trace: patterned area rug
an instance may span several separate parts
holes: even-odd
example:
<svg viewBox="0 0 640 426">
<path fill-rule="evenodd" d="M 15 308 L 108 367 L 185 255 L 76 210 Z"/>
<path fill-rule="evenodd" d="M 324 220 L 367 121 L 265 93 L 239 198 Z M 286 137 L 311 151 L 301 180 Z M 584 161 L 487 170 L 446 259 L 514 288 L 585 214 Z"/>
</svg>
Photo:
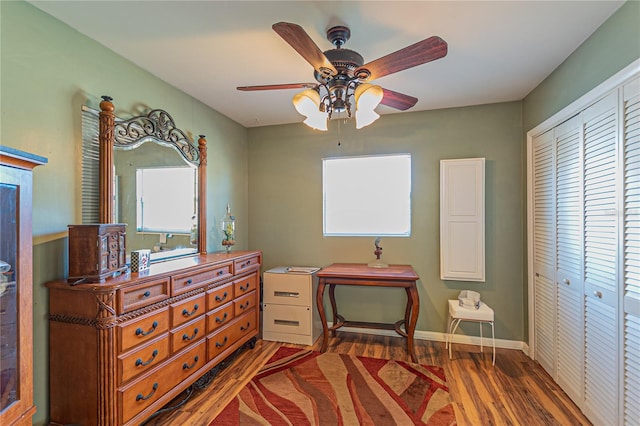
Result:
<svg viewBox="0 0 640 426">
<path fill-rule="evenodd" d="M 444 373 L 442 368 L 405 362 L 353 356 L 333 353 L 322 353 L 292 348 L 281 347 L 239 394 L 223 410 L 209 426 L 254 425 L 415 425 L 456 425 L 456 420 Z"/>
</svg>

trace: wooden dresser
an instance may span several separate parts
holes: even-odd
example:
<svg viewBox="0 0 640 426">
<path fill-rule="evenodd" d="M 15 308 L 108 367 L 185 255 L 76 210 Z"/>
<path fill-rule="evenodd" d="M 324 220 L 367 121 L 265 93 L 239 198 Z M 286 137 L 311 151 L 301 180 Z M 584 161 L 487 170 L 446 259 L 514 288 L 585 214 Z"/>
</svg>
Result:
<svg viewBox="0 0 640 426">
<path fill-rule="evenodd" d="M 47 283 L 50 293 L 50 411 L 52 424 L 112 425 L 128 425 L 139 424 L 207 373 L 244 345 L 253 346 L 259 331 L 260 271 L 262 256 L 260 251 L 238 251 L 230 253 L 214 253 L 153 264 L 147 273 L 128 273 L 99 284 L 83 284 L 72 286 L 65 281 Z"/>
</svg>

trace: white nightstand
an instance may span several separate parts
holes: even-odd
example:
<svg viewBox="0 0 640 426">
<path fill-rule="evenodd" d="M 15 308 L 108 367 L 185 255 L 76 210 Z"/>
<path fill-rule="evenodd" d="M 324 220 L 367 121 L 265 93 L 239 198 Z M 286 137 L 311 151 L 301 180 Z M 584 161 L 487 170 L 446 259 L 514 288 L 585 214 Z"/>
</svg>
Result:
<svg viewBox="0 0 640 426">
<path fill-rule="evenodd" d="M 322 333 L 322 327 L 315 303 L 318 280 L 316 273 L 320 268 L 316 267 L 277 267 L 264 272 L 263 277 L 263 339 L 266 340 L 308 345 L 312 345 Z"/>
</svg>

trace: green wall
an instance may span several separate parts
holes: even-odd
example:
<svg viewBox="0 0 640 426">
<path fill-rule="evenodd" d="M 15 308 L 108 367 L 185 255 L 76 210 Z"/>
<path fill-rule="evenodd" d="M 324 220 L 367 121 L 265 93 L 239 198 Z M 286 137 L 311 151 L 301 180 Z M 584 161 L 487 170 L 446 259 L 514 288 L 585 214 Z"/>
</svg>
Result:
<svg viewBox="0 0 640 426">
<path fill-rule="evenodd" d="M 605 22 L 549 76 L 523 99 L 523 142 L 526 147 L 526 133 L 576 100 L 640 57 L 640 0 L 629 0 L 624 4 Z M 525 257 L 523 273 L 524 291 L 523 309 L 528 313 L 527 270 L 527 261 Z M 525 187 L 522 192 L 526 195 L 526 169 L 522 169 Z M 526 199 L 523 203 L 523 219 L 526 224 Z M 523 161 L 526 165 L 526 149 L 523 149 Z M 528 321 L 524 329 L 528 341 Z M 527 242 L 526 227 L 524 241 Z"/>
<path fill-rule="evenodd" d="M 177 126 L 197 140 L 199 134 L 205 134 L 208 142 L 207 195 L 208 251 L 220 250 L 221 233 L 214 228 L 226 212 L 226 206 L 229 202 L 237 219 L 237 248 L 248 248 L 248 191 L 247 134 L 246 129 L 136 66 L 132 63 L 25 2 L 0 1 L 0 52 L 1 114 L 0 143 L 49 158 L 49 163 L 34 170 L 33 228 L 34 240 L 34 394 L 37 407 L 34 424 L 44 424 L 48 419 L 48 295 L 44 282 L 65 277 L 67 269 L 67 239 L 61 236 L 68 224 L 81 223 L 80 167 L 81 143 L 81 104 L 97 108 L 101 95 L 113 96 L 117 113 L 127 116 L 151 108 L 165 109 L 172 115 Z M 197 66 L 197 58 L 193 58 L 193 66 Z"/>
<path fill-rule="evenodd" d="M 249 150 L 250 246 L 264 248 L 264 269 L 281 265 L 324 266 L 334 262 L 368 262 L 374 259 L 374 237 L 322 237 L 322 189 L 321 160 L 326 157 L 396 153 L 410 153 L 412 158 L 412 233 L 410 238 L 382 238 L 383 260 L 387 263 L 411 264 L 420 277 L 419 288 L 421 309 L 416 330 L 442 332 L 446 329 L 446 299 L 455 298 L 461 289 L 480 290 L 483 299 L 499 313 L 496 319 L 496 333 L 499 338 L 522 341 L 524 328 L 522 270 L 523 247 L 522 234 L 522 114 L 520 101 L 464 108 L 386 115 L 368 127 L 356 132 L 352 120 L 341 126 L 339 147 L 337 121 L 331 121 L 330 132 L 322 133 L 299 124 L 249 129 Z M 440 281 L 439 255 L 439 161 L 443 159 L 486 157 L 486 283 Z M 345 287 L 337 290 L 341 313 L 351 320 L 393 322 L 403 317 L 405 292 L 389 289 L 364 289 Z"/>
<path fill-rule="evenodd" d="M 624 4 L 606 21 L 547 78 L 523 99 L 523 117 L 524 131 L 527 132 L 589 91 L 640 57 L 640 0 L 630 0 Z"/>
</svg>

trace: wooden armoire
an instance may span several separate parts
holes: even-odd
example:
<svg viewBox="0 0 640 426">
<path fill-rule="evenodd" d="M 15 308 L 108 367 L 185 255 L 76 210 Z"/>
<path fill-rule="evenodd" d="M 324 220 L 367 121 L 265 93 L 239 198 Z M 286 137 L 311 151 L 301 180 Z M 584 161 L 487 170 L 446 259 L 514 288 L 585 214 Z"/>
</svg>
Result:
<svg viewBox="0 0 640 426">
<path fill-rule="evenodd" d="M 32 168 L 46 163 L 48 159 L 4 146 L 0 146 L 0 349 L 0 424 L 8 426 L 32 424 L 32 417 L 36 410 L 33 400 L 33 359 L 32 273 Z"/>
</svg>

